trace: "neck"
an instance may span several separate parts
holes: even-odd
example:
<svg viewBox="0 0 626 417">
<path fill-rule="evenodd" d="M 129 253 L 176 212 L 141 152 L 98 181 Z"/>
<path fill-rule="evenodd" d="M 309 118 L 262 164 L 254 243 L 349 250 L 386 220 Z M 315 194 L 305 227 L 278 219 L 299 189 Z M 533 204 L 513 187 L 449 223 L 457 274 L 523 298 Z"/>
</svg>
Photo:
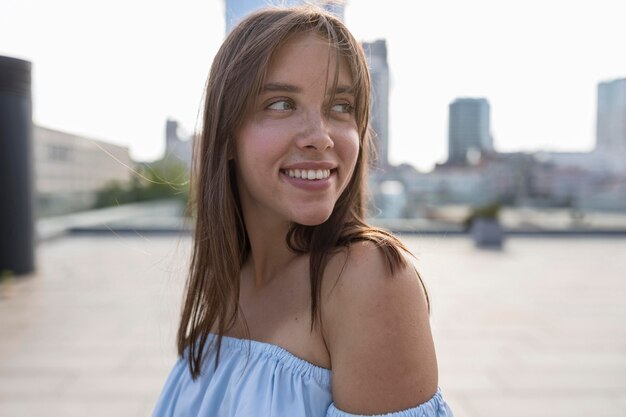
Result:
<svg viewBox="0 0 626 417">
<path fill-rule="evenodd" d="M 246 262 L 245 268 L 250 268 L 254 279 L 255 287 L 260 288 L 280 277 L 291 262 L 299 256 L 288 248 L 286 241 L 286 235 L 291 225 L 287 222 L 271 223 L 250 219 L 246 219 L 246 227 L 251 249 L 249 258 Z"/>
</svg>

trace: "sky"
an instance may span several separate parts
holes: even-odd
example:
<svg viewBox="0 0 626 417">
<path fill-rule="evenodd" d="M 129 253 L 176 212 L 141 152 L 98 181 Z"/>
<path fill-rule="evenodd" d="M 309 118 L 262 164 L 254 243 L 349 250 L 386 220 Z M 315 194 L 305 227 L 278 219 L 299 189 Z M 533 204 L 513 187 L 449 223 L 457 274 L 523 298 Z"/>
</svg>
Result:
<svg viewBox="0 0 626 417">
<path fill-rule="evenodd" d="M 589 151 L 594 147 L 597 83 L 626 76 L 625 0 L 475 0 L 401 1 L 347 0 L 345 22 L 358 40 L 386 39 L 390 72 L 390 162 L 409 163 L 424 171 L 446 160 L 448 104 L 458 97 L 485 97 L 490 101 L 492 137 L 497 151 Z M 184 132 L 191 133 L 196 128 L 203 87 L 213 58 L 224 36 L 224 6 L 221 0 L 107 0 L 0 0 L 0 54 L 33 62 L 33 120 L 40 125 L 130 147 L 131 157 L 142 162 L 160 158 L 165 148 L 165 122 L 169 117 L 179 121 Z"/>
</svg>

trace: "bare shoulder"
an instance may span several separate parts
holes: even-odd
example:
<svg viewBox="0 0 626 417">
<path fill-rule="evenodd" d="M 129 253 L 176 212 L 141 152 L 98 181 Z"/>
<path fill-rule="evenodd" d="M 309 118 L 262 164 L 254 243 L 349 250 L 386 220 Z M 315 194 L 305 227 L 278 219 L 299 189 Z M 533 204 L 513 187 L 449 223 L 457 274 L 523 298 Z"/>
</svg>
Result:
<svg viewBox="0 0 626 417">
<path fill-rule="evenodd" d="M 337 408 L 350 413 L 361 414 L 382 414 L 414 407 L 430 399 L 437 389 L 437 363 L 430 328 L 426 295 L 417 273 L 410 262 L 391 271 L 388 260 L 381 249 L 371 242 L 359 242 L 332 258 L 326 271 L 322 292 L 323 302 L 322 317 L 325 338 L 331 358 L 333 378 L 333 399 Z"/>
</svg>

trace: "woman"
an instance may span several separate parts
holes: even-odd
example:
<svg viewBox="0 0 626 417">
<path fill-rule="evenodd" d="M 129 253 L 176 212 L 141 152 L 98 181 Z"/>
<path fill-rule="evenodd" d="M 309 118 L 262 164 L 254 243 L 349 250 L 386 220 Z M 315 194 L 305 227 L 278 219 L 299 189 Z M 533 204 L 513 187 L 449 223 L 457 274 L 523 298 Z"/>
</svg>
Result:
<svg viewBox="0 0 626 417">
<path fill-rule="evenodd" d="M 452 416 L 438 388 L 436 359 L 428 319 L 428 298 L 418 275 L 406 259 L 407 250 L 395 237 L 364 223 L 364 191 L 370 140 L 368 128 L 370 81 L 363 50 L 341 22 L 327 13 L 310 7 L 262 10 L 243 21 L 230 33 L 215 58 L 207 84 L 202 133 L 194 179 L 196 225 L 192 260 L 178 335 L 179 360 L 168 379 L 153 416 L 267 416 L 310 417 L 386 414 L 393 416 Z"/>
</svg>

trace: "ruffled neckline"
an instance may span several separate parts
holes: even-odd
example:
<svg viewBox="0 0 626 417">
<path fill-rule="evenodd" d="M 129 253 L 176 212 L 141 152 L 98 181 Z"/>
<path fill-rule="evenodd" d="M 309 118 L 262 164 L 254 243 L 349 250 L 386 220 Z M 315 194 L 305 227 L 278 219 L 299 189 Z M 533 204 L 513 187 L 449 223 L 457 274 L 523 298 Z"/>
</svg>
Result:
<svg viewBox="0 0 626 417">
<path fill-rule="evenodd" d="M 253 357 L 260 357 L 274 361 L 280 366 L 304 377 L 311 377 L 319 383 L 323 385 L 330 386 L 331 382 L 331 370 L 316 365 L 295 355 L 284 348 L 274 344 L 259 341 L 251 339 L 244 339 L 227 336 L 223 336 L 221 346 L 221 355 L 226 352 L 238 353 L 243 352 Z M 208 346 L 212 348 L 217 339 L 217 334 L 211 333 L 207 337 Z"/>
</svg>

